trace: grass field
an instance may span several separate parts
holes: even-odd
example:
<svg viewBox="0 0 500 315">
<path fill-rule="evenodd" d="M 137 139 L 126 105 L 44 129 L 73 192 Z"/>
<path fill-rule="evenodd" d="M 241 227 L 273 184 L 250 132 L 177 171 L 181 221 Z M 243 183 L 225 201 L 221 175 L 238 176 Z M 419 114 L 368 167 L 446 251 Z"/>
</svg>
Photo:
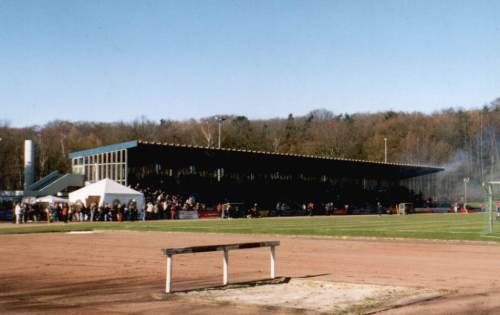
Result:
<svg viewBox="0 0 500 315">
<path fill-rule="evenodd" d="M 486 234 L 486 214 L 459 215 L 453 214 L 435 214 L 433 215 L 382 216 L 346 216 L 324 217 L 300 217 L 220 220 L 218 219 L 202 220 L 128 222 L 108 222 L 57 224 L 43 224 L 24 226 L 0 225 L 0 234 L 57 232 L 95 230 L 123 230 L 146 231 L 197 232 L 252 234 L 314 235 L 321 236 L 346 236 L 369 237 L 454 240 L 479 240 L 500 241 L 500 228 L 495 227 L 494 234 Z"/>
</svg>

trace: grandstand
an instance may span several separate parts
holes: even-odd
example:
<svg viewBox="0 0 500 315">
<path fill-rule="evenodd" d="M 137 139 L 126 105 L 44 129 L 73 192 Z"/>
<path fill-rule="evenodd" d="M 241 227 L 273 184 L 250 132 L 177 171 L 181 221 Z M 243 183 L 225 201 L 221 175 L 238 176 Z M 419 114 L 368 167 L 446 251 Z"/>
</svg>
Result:
<svg viewBox="0 0 500 315">
<path fill-rule="evenodd" d="M 73 173 L 84 175 L 86 181 L 94 182 L 104 178 L 110 178 L 125 185 L 155 187 L 177 193 L 194 193 L 203 197 L 203 200 L 216 202 L 226 200 L 258 203 L 270 207 L 281 200 L 293 204 L 301 204 L 308 201 L 321 202 L 333 202 L 337 204 L 349 204 L 358 207 L 367 207 L 379 201 L 387 205 L 403 201 L 408 202 L 418 202 L 428 197 L 432 197 L 435 186 L 435 174 L 444 169 L 438 167 L 395 163 L 390 163 L 310 155 L 279 153 L 226 148 L 219 148 L 151 142 L 139 140 L 136 140 L 70 153 Z"/>
</svg>

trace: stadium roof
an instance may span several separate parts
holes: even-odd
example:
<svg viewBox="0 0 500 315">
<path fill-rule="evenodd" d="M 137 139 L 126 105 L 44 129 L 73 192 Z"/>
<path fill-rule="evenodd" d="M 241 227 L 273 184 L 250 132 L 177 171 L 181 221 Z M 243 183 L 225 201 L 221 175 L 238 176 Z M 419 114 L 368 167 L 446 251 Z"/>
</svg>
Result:
<svg viewBox="0 0 500 315">
<path fill-rule="evenodd" d="M 322 164 L 321 169 L 335 169 L 335 172 L 347 172 L 346 168 L 351 172 L 373 172 L 381 174 L 391 177 L 406 178 L 430 174 L 445 170 L 439 167 L 401 163 L 362 160 L 316 155 L 312 155 L 289 153 L 281 153 L 241 149 L 229 148 L 220 148 L 181 144 L 152 142 L 141 140 L 136 140 L 70 153 L 69 155 L 70 159 L 108 152 L 126 149 L 150 150 L 152 149 L 158 152 L 169 154 L 173 154 L 177 153 L 182 154 L 188 153 L 194 155 L 224 160 L 225 164 L 229 163 L 233 164 L 233 168 L 243 167 L 248 167 L 248 163 L 259 167 L 272 159 L 275 166 L 277 157 L 278 163 L 292 165 L 296 169 L 299 165 L 308 168 L 314 165 Z"/>
<path fill-rule="evenodd" d="M 70 159 L 98 154 L 126 149 L 132 148 L 138 146 L 139 141 L 135 140 L 134 141 L 130 141 L 121 143 L 108 145 L 94 148 L 75 152 L 70 153 L 69 156 Z"/>
</svg>

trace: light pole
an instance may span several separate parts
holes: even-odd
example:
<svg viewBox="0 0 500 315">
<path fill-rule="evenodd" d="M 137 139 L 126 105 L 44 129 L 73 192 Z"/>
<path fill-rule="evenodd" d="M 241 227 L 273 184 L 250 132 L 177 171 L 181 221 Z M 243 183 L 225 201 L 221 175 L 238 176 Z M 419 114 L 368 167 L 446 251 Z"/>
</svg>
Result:
<svg viewBox="0 0 500 315">
<path fill-rule="evenodd" d="M 387 138 L 384 138 L 384 162 L 387 163 Z"/>
<path fill-rule="evenodd" d="M 225 117 L 219 116 L 218 118 L 217 116 L 218 126 L 218 147 L 220 150 L 221 146 L 221 140 L 222 124 L 226 119 Z"/>
<path fill-rule="evenodd" d="M 226 118 L 222 116 L 218 116 L 217 118 L 218 124 L 218 148 L 221 149 L 221 140 L 222 124 L 226 119 Z M 217 179 L 219 183 L 221 180 L 222 171 L 221 168 L 218 168 L 217 171 Z"/>
<path fill-rule="evenodd" d="M 469 183 L 470 179 L 469 177 L 466 177 L 463 179 L 464 183 L 464 210 L 467 214 L 467 207 L 466 209 L 467 201 L 467 184 Z"/>
</svg>

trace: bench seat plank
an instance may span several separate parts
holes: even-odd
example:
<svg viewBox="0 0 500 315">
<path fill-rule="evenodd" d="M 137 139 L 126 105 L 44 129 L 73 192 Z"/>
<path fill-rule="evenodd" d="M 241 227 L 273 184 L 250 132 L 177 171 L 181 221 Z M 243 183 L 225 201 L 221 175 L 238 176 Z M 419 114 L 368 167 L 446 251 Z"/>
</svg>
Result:
<svg viewBox="0 0 500 315">
<path fill-rule="evenodd" d="M 239 243 L 216 245 L 207 245 L 197 246 L 178 248 L 170 248 L 162 249 L 163 254 L 168 256 L 171 255 L 193 253 L 208 252 L 229 250 L 244 249 L 277 246 L 281 245 L 279 241 L 266 241 L 264 242 L 257 242 Z"/>
</svg>

